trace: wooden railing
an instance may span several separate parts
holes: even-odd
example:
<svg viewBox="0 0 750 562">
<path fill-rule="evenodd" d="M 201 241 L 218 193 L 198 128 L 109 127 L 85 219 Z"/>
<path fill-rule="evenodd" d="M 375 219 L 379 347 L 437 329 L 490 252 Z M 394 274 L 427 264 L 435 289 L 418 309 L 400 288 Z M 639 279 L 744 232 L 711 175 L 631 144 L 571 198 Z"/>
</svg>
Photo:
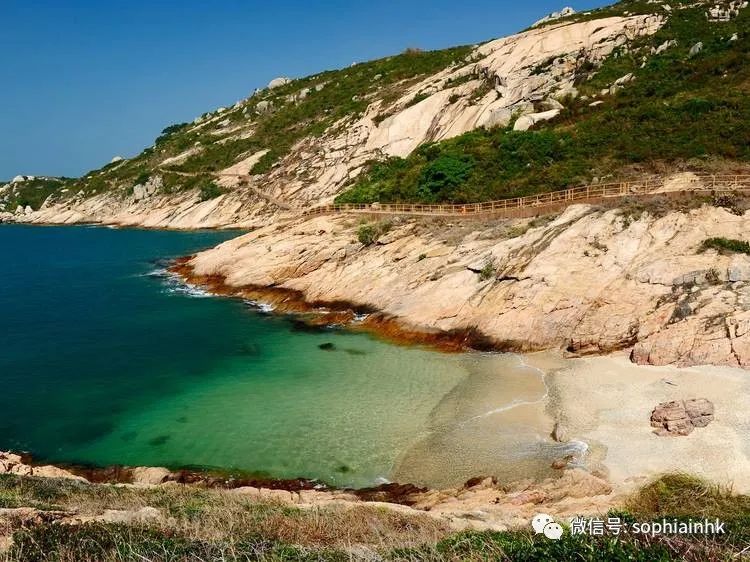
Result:
<svg viewBox="0 0 750 562">
<path fill-rule="evenodd" d="M 612 198 L 652 194 L 667 186 L 664 179 L 647 179 L 641 181 L 621 182 L 584 186 L 523 197 L 479 203 L 459 204 L 410 204 L 406 203 L 388 204 L 332 204 L 314 207 L 303 211 L 302 216 L 313 216 L 337 213 L 354 213 L 429 216 L 500 216 L 526 209 L 566 206 L 570 204 Z M 696 175 L 694 181 L 687 181 L 671 191 L 750 191 L 750 175 Z"/>
<path fill-rule="evenodd" d="M 666 187 L 666 182 L 683 182 L 668 192 L 691 191 L 750 191 L 750 175 L 724 175 L 694 174 L 688 179 L 679 179 L 651 178 L 634 181 L 599 184 L 584 186 L 534 195 L 479 203 L 455 204 L 414 204 L 406 203 L 384 204 L 330 204 L 304 209 L 285 202 L 250 185 L 248 175 L 224 173 L 213 173 L 216 177 L 238 177 L 259 196 L 284 209 L 302 216 L 314 216 L 341 213 L 458 217 L 467 216 L 504 216 L 526 210 L 542 210 L 546 207 L 563 207 L 571 204 L 613 198 L 654 194 Z M 186 176 L 195 174 L 164 170 Z"/>
</svg>

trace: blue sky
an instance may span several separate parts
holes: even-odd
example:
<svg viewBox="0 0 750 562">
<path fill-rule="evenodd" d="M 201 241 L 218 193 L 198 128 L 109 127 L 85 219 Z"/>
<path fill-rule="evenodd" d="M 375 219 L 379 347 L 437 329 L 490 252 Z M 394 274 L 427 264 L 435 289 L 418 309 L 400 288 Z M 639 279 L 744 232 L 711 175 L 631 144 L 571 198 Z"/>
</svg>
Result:
<svg viewBox="0 0 750 562">
<path fill-rule="evenodd" d="M 215 0 L 69 1 L 0 0 L 0 180 L 21 174 L 77 176 L 109 161 L 114 155 L 131 156 L 150 144 L 166 125 L 189 120 L 216 107 L 233 103 L 279 75 L 298 77 L 396 53 L 407 47 L 430 49 L 477 42 L 519 31 L 540 17 L 565 5 L 561 0 L 440 0 L 396 1 L 325 0 L 316 2 Z M 571 4 L 580 11 L 607 3 L 600 0 L 580 0 Z"/>
</svg>

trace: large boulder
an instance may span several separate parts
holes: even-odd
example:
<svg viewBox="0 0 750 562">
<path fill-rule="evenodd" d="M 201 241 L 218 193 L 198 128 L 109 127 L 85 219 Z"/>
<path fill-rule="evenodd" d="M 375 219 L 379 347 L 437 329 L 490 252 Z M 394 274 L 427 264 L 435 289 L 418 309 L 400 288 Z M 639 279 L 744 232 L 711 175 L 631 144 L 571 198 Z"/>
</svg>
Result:
<svg viewBox="0 0 750 562">
<path fill-rule="evenodd" d="M 526 131 L 539 122 L 552 119 L 558 116 L 560 112 L 559 108 L 539 113 L 534 113 L 521 116 L 515 123 L 513 127 L 514 131 Z"/>
<path fill-rule="evenodd" d="M 147 486 L 159 485 L 168 480 L 172 474 L 168 469 L 161 467 L 138 467 L 133 470 L 132 474 L 133 484 Z"/>
<path fill-rule="evenodd" d="M 265 114 L 271 112 L 273 108 L 273 103 L 270 101 L 264 100 L 259 102 L 256 106 L 256 112 L 259 114 Z"/>
<path fill-rule="evenodd" d="M 532 27 L 535 27 L 540 25 L 546 23 L 572 15 L 577 12 L 571 7 L 564 7 L 563 9 L 557 12 L 553 12 L 542 18 L 534 23 Z"/>
<path fill-rule="evenodd" d="M 696 428 L 706 427 L 714 418 L 714 405 L 708 399 L 701 399 L 678 400 L 661 403 L 654 408 L 651 415 L 651 426 L 656 428 L 655 433 L 660 436 L 687 436 Z"/>
<path fill-rule="evenodd" d="M 272 89 L 277 88 L 285 85 L 291 82 L 290 78 L 284 77 L 279 77 L 270 81 L 267 88 Z"/>
</svg>

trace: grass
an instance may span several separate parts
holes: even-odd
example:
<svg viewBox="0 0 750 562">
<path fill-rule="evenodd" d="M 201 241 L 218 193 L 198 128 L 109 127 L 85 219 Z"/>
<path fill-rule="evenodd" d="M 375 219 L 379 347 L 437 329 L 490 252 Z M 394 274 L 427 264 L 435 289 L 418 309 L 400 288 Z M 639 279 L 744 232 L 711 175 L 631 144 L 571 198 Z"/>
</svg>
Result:
<svg viewBox="0 0 750 562">
<path fill-rule="evenodd" d="M 750 543 L 750 498 L 686 475 L 672 474 L 652 482 L 630 497 L 620 511 L 609 513 L 628 521 L 717 518 L 726 523 L 727 534 L 714 536 L 627 535 L 594 537 L 567 534 L 558 542 L 532 535 L 529 530 L 451 533 L 444 524 L 427 516 L 413 515 L 362 505 L 301 509 L 232 492 L 175 485 L 144 489 L 7 475 L 0 476 L 0 507 L 36 506 L 41 509 L 75 511 L 78 516 L 97 515 L 108 509 L 136 510 L 147 505 L 159 509 L 162 517 L 149 523 L 123 524 L 92 522 L 80 525 L 62 525 L 46 517 L 42 523 L 26 524 L 11 521 L 6 529 L 0 519 L 0 534 L 13 532 L 14 546 L 0 561 L 50 560 L 77 562 L 136 560 L 270 560 L 312 560 L 327 561 L 373 559 L 396 561 L 483 561 L 506 560 L 613 561 L 732 560 Z"/>
<path fill-rule="evenodd" d="M 741 253 L 750 255 L 750 243 L 741 240 L 722 238 L 724 237 L 717 237 L 704 240 L 701 245 L 699 251 L 702 252 L 711 249 L 716 250 L 723 254 L 732 253 Z"/>
<path fill-rule="evenodd" d="M 149 560 L 214 560 L 223 555 L 232 560 L 297 560 L 298 553 L 318 552 L 327 560 L 344 559 L 338 553 L 358 543 L 380 548 L 410 547 L 438 540 L 447 534 L 446 526 L 429 517 L 403 515 L 393 511 L 366 506 L 301 509 L 271 501 L 261 501 L 247 495 L 218 490 L 181 486 L 172 486 L 144 489 L 105 485 L 93 485 L 72 481 L 0 475 L 0 507 L 32 506 L 46 510 L 74 511 L 77 516 L 96 515 L 108 509 L 135 510 L 148 506 L 159 509 L 162 517 L 148 524 L 120 525 L 99 522 L 70 528 L 53 522 L 31 528 L 21 525 L 14 527 L 15 546 L 9 560 L 128 560 L 142 558 Z"/>
</svg>

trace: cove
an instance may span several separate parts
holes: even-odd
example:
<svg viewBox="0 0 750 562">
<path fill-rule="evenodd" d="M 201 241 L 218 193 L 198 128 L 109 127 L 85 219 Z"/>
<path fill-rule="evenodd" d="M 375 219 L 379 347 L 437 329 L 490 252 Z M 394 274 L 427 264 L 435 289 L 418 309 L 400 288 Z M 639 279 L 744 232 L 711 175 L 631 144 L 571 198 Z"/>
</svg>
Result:
<svg viewBox="0 0 750 562">
<path fill-rule="evenodd" d="M 216 244 L 238 233 L 122 230 L 93 227 L 40 227 L 4 226 L 0 228 L 0 307 L 3 327 L 0 351 L 0 449 L 24 450 L 50 462 L 218 468 L 277 478 L 312 477 L 336 486 L 364 487 L 395 478 L 427 485 L 453 484 L 481 470 L 513 473 L 513 467 L 522 467 L 525 475 L 541 474 L 554 454 L 542 436 L 544 384 L 515 357 L 492 354 L 445 354 L 425 349 L 396 346 L 367 335 L 334 328 L 303 329 L 292 317 L 270 314 L 240 300 L 210 297 L 166 274 L 166 261 Z"/>
</svg>

